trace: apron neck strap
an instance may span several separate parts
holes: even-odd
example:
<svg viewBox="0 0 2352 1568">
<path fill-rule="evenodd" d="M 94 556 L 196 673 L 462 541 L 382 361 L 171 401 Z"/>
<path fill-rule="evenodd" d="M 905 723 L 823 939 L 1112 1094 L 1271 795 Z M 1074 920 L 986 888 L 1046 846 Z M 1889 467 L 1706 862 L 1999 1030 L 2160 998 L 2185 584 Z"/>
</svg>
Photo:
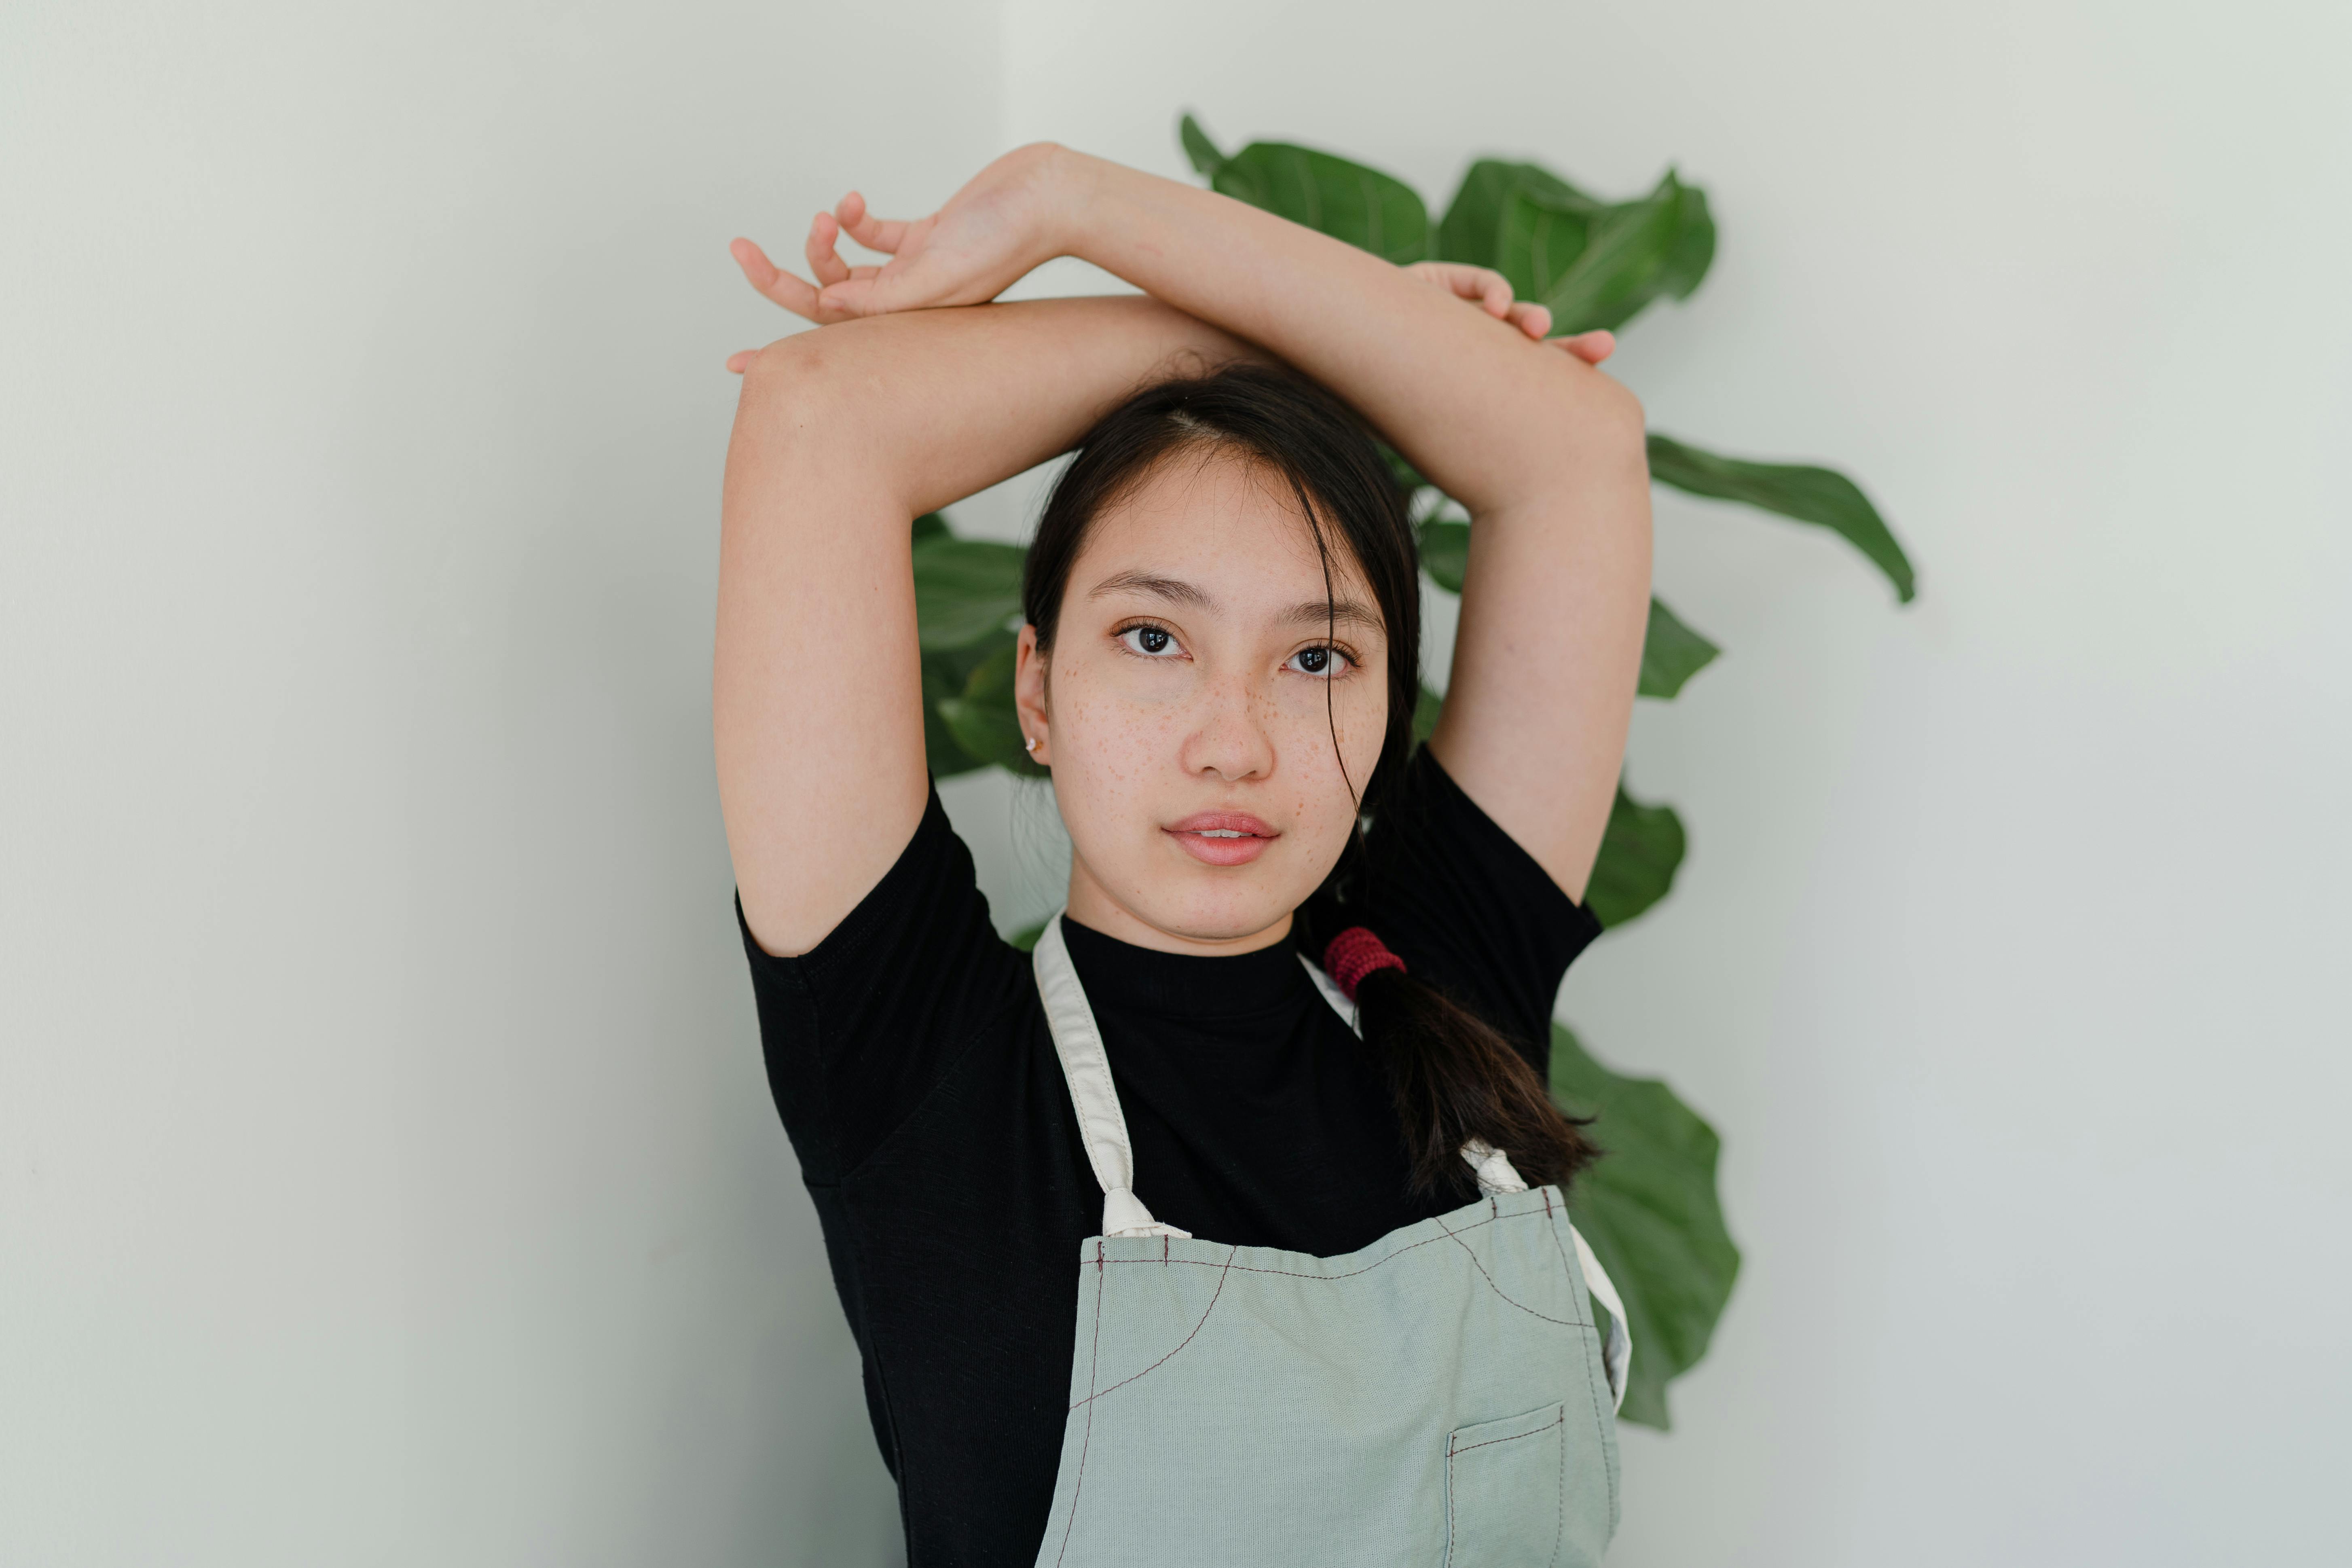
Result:
<svg viewBox="0 0 2352 1568">
<path fill-rule="evenodd" d="M 1080 1125 L 1082 1138 L 1092 1170 L 1105 1195 L 1102 1234 L 1107 1237 L 1189 1237 L 1190 1233 L 1157 1222 L 1133 1191 L 1133 1155 L 1129 1132 L 1115 1089 L 1101 1036 L 1064 940 L 1060 913 L 1048 921 L 1033 951 L 1033 964 L 1049 1030 Z"/>
</svg>

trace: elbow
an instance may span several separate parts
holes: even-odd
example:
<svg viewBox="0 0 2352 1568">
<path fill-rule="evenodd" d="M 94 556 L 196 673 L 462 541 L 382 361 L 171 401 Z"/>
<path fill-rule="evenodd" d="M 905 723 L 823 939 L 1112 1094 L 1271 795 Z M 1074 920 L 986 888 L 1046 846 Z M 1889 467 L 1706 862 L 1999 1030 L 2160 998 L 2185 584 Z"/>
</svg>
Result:
<svg viewBox="0 0 2352 1568">
<path fill-rule="evenodd" d="M 852 364 L 856 357 L 842 342 L 825 341 L 831 330 L 818 330 L 784 338 L 761 351 L 745 373 L 736 418 L 737 432 L 766 451 L 802 466 L 819 466 L 839 454 L 873 413 L 871 402 L 859 395 L 866 379 Z"/>
<path fill-rule="evenodd" d="M 1629 388 L 1606 374 L 1596 372 L 1587 381 L 1585 405 L 1581 417 L 1597 441 L 1613 451 L 1628 450 L 1637 455 L 1644 454 L 1646 439 L 1646 412 L 1638 396 Z"/>
<path fill-rule="evenodd" d="M 832 364 L 839 357 L 817 341 L 820 331 L 803 331 L 780 340 L 759 351 L 744 371 L 738 417 L 791 424 L 810 405 L 823 400 Z"/>
<path fill-rule="evenodd" d="M 1560 455 L 1573 468 L 1591 475 L 1595 469 L 1638 470 L 1647 479 L 1646 415 L 1640 399 L 1627 387 L 1595 369 L 1576 376 L 1566 393 L 1566 407 L 1558 409 L 1553 417 L 1554 428 L 1570 433 Z"/>
</svg>

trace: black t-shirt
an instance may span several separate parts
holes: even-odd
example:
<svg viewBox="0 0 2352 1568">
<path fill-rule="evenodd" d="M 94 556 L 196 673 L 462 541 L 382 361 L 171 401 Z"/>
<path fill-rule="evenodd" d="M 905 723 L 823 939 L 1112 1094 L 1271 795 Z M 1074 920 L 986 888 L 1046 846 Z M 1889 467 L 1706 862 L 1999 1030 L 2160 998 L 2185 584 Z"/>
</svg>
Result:
<svg viewBox="0 0 2352 1568">
<path fill-rule="evenodd" d="M 1026 955 L 998 938 L 972 868 L 936 797 L 893 869 L 817 948 L 795 959 L 766 955 L 745 931 L 772 1092 L 820 1215 L 836 1286 L 862 1354 L 868 1407 L 884 1458 L 899 1484 L 909 1566 L 1033 1563 L 1051 1502 L 1068 1402 L 1080 1243 L 1099 1232 L 1102 1207 Z M 1318 994 L 1289 943 L 1232 958 L 1172 955 L 1134 947 L 1065 920 L 1066 942 L 1097 1019 L 1134 1148 L 1136 1192 L 1158 1219 L 1213 1241 L 1336 1256 L 1465 1201 L 1457 1194 L 1418 1199 L 1409 1191 L 1407 1154 L 1384 1081 L 1360 1041 Z M 1421 751 L 1373 824 L 1345 909 L 1309 910 L 1308 925 L 1370 925 L 1411 968 L 1501 1030 L 1548 1072 L 1549 1014 L 1565 968 L 1600 928 Z"/>
</svg>

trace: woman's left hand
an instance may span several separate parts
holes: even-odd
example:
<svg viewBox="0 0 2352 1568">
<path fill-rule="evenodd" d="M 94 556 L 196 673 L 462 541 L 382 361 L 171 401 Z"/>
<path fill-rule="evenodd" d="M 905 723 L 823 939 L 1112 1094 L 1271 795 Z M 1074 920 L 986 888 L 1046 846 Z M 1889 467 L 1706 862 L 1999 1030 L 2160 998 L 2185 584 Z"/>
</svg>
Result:
<svg viewBox="0 0 2352 1568">
<path fill-rule="evenodd" d="M 1060 148 L 1043 143 L 1022 148 L 997 159 L 964 185 L 936 213 L 913 220 L 884 220 L 871 214 L 862 195 L 853 190 L 833 211 L 815 214 L 803 250 L 815 284 L 777 268 L 753 241 L 738 237 L 730 248 L 752 287 L 783 308 L 819 325 L 916 309 L 985 303 L 1057 253 L 1060 239 L 1055 219 L 1065 200 L 1065 155 Z M 837 253 L 841 235 L 891 258 L 880 266 L 850 266 Z M 741 372 L 754 355 L 750 350 L 729 360 L 729 369 Z"/>
<path fill-rule="evenodd" d="M 1510 281 L 1496 270 L 1465 263 L 1427 261 L 1409 265 L 1405 269 L 1417 278 L 1482 307 L 1489 315 L 1519 327 L 1528 337 L 1544 342 L 1551 325 L 1551 312 L 1541 304 L 1515 300 Z M 1612 331 L 1600 330 L 1548 341 L 1588 364 L 1598 365 L 1612 353 L 1616 343 Z"/>
</svg>

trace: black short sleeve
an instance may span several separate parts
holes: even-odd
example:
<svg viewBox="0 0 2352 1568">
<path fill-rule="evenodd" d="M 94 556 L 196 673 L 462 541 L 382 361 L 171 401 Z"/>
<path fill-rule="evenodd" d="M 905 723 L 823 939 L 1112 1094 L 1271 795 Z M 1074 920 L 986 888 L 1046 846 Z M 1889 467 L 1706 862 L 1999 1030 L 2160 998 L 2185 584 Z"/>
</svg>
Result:
<svg viewBox="0 0 2352 1568">
<path fill-rule="evenodd" d="M 1601 930 L 1591 911 L 1570 899 L 1528 853 L 1465 795 L 1424 746 L 1414 752 L 1367 831 L 1364 856 L 1340 880 L 1337 897 L 1318 900 L 1309 927 L 1324 934 L 1352 923 L 1370 927 L 1419 974 L 1519 1045 L 1539 1074 L 1549 1074 L 1550 1018 L 1565 970 Z"/>
<path fill-rule="evenodd" d="M 856 1167 L 920 1105 L 962 1044 L 1028 994 L 1027 960 L 997 935 L 968 849 L 955 834 L 934 789 L 914 835 L 885 878 L 816 948 L 799 957 L 775 957 L 761 950 L 737 910 L 753 981 L 772 1091 L 810 1183 L 831 1183 Z"/>
</svg>

